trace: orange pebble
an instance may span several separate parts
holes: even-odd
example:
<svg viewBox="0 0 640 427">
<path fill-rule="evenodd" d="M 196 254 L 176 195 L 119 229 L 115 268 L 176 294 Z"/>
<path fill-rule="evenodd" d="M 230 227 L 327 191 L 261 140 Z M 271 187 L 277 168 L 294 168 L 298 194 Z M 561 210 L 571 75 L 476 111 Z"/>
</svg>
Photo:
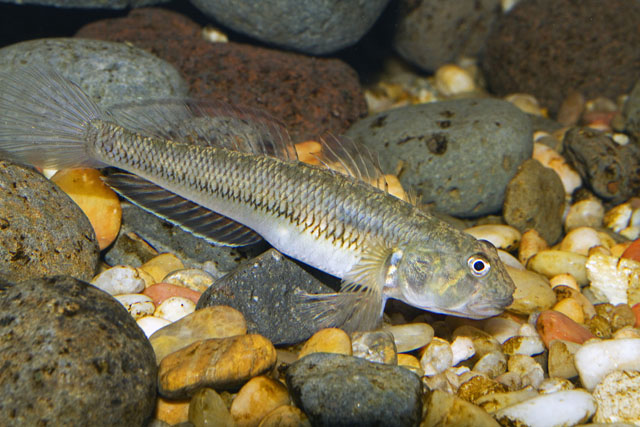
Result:
<svg viewBox="0 0 640 427">
<path fill-rule="evenodd" d="M 632 312 L 634 313 L 636 321 L 634 327 L 639 328 L 640 326 L 640 303 L 636 303 L 632 308 Z"/>
<path fill-rule="evenodd" d="M 186 298 L 197 304 L 197 303 L 202 293 L 180 286 L 166 283 L 157 283 L 145 289 L 142 293 L 151 298 L 156 306 L 160 305 L 164 301 L 169 298 L 177 296 Z"/>
<path fill-rule="evenodd" d="M 587 328 L 577 323 L 562 313 L 552 310 L 549 310 L 541 312 L 536 323 L 536 328 L 547 349 L 551 341 L 555 339 L 559 339 L 573 342 L 581 344 L 588 340 L 595 337 Z"/>
<path fill-rule="evenodd" d="M 634 241 L 626 248 L 621 257 L 624 258 L 635 260 L 640 262 L 640 239 L 637 239 Z"/>
</svg>

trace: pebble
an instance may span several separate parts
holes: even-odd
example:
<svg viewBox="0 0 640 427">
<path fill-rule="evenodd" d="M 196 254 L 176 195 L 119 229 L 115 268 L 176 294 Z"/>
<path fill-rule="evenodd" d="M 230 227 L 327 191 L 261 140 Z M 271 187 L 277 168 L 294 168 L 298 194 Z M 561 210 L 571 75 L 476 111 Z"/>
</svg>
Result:
<svg viewBox="0 0 640 427">
<path fill-rule="evenodd" d="M 103 251 L 104 262 L 111 266 L 120 265 L 129 265 L 135 267 L 139 267 L 145 262 L 158 255 L 157 251 L 138 235 L 132 231 L 128 231 L 123 219 L 121 226 L 121 231 L 112 245 Z M 145 273 L 150 279 L 153 283 L 153 278 L 149 275 Z M 123 205 L 121 202 L 121 209 Z"/>
<path fill-rule="evenodd" d="M 172 322 L 174 322 L 185 316 L 194 312 L 195 310 L 196 303 L 189 299 L 182 297 L 170 297 L 165 300 L 158 306 L 153 314 L 154 316 L 166 319 Z"/>
<path fill-rule="evenodd" d="M 105 249 L 114 241 L 120 229 L 121 219 L 122 214 L 119 199 L 115 192 L 108 187 L 101 179 L 101 175 L 98 170 L 85 168 L 59 170 L 50 180 L 57 185 L 80 207 L 91 223 L 97 238 L 100 250 Z"/>
<path fill-rule="evenodd" d="M 563 273 L 554 276 L 549 279 L 549 283 L 554 291 L 561 286 L 572 289 L 579 292 L 580 288 L 575 278 L 571 274 Z"/>
<path fill-rule="evenodd" d="M 598 233 L 596 230 L 590 227 L 579 227 L 571 230 L 565 235 L 560 244 L 560 250 L 577 253 L 583 255 L 588 256 L 590 248 L 597 246 L 602 246 L 602 242 Z"/>
<path fill-rule="evenodd" d="M 591 395 L 583 390 L 570 390 L 540 395 L 500 410 L 495 413 L 494 417 L 503 425 L 524 425 L 532 427 L 574 425 L 586 422 L 596 412 L 596 405 Z"/>
<path fill-rule="evenodd" d="M 630 423 L 636 425 L 640 424 L 640 372 L 636 370 L 617 370 L 606 375 L 593 391 L 593 396 L 596 402 L 597 410 L 594 419 L 595 422 L 606 423 Z"/>
<path fill-rule="evenodd" d="M 188 420 L 195 427 L 215 426 L 224 427 L 235 427 L 235 423 L 224 401 L 216 391 L 210 388 L 205 387 L 197 391 L 189 401 L 188 410 Z M 173 425 L 177 423 L 169 423 Z"/>
<path fill-rule="evenodd" d="M 530 386 L 536 389 L 540 386 L 544 379 L 545 374 L 541 365 L 535 361 L 535 359 L 528 355 L 522 354 L 516 354 L 509 357 L 507 366 L 508 372 L 516 373 L 521 379 L 522 388 Z"/>
<path fill-rule="evenodd" d="M 498 351 L 501 351 L 501 344 L 490 334 L 482 330 L 470 325 L 464 325 L 457 328 L 453 331 L 452 337 L 454 340 L 458 337 L 467 337 L 471 339 L 475 354 L 473 359 L 476 360 L 486 354 Z"/>
<path fill-rule="evenodd" d="M 632 310 L 634 314 L 636 319 L 635 323 L 635 327 L 640 327 L 640 303 L 636 303 L 638 304 L 633 305 Z"/>
<path fill-rule="evenodd" d="M 565 192 L 561 181 L 556 173 L 540 164 L 537 160 L 529 159 L 520 164 L 517 172 L 509 182 L 504 196 L 503 215 L 505 222 L 522 232 L 532 229 L 536 230 L 546 242 L 553 244 L 562 236 L 562 222 L 565 200 Z"/>
<path fill-rule="evenodd" d="M 605 296 L 608 301 L 613 304 L 628 303 L 632 305 L 640 301 L 640 262 L 625 258 L 618 258 L 599 253 L 593 253 L 587 260 L 586 265 L 587 275 L 590 281 L 590 285 L 591 289 Z"/>
<path fill-rule="evenodd" d="M 529 260 L 540 251 L 548 249 L 548 244 L 542 237 L 539 232 L 534 229 L 529 229 L 522 234 L 522 236 L 518 252 L 518 259 L 523 265 L 527 265 Z"/>
<path fill-rule="evenodd" d="M 395 173 L 399 162 L 403 165 L 400 180 L 404 188 L 413 188 L 426 204 L 432 204 L 434 209 L 454 216 L 469 217 L 492 213 L 500 209 L 503 205 L 505 188 L 521 163 L 532 155 L 531 119 L 507 102 L 493 99 L 460 99 L 402 107 L 367 117 L 353 124 L 345 135 L 379 153 L 382 170 L 386 173 Z"/>
<path fill-rule="evenodd" d="M 441 95 L 448 97 L 474 92 L 477 88 L 472 75 L 468 71 L 457 65 L 453 64 L 446 64 L 439 67 L 436 71 L 434 77 L 436 88 Z"/>
<path fill-rule="evenodd" d="M 488 377 L 493 379 L 505 373 L 507 369 L 507 359 L 502 351 L 493 351 L 483 355 L 483 356 L 478 359 L 472 369 L 475 372 L 486 375 Z"/>
<path fill-rule="evenodd" d="M 372 362 L 393 365 L 397 365 L 397 350 L 395 344 L 393 335 L 388 331 L 383 330 L 379 331 L 355 332 L 351 335 L 352 347 L 352 356 L 359 357 Z"/>
<path fill-rule="evenodd" d="M 543 276 L 532 271 L 515 269 L 507 266 L 506 268 L 516 287 L 515 291 L 513 295 L 514 301 L 508 308 L 509 311 L 520 314 L 530 314 L 534 312 L 544 310 L 552 307 L 556 300 L 555 294 L 551 288 L 547 279 Z"/>
<path fill-rule="evenodd" d="M 470 337 L 458 336 L 453 341 L 451 344 L 452 358 L 452 366 L 456 366 L 461 362 L 470 358 L 475 354 L 474 344 Z"/>
<path fill-rule="evenodd" d="M 493 427 L 498 427 L 499 425 L 485 410 L 454 395 L 438 390 L 434 390 L 429 396 L 425 403 L 426 407 L 423 418 L 421 423 L 421 427 L 452 427 L 456 426 Z"/>
<path fill-rule="evenodd" d="M 535 390 L 529 387 L 520 390 L 508 392 L 501 392 L 491 393 L 480 397 L 476 400 L 476 404 L 490 414 L 494 414 L 500 410 L 530 399 L 535 397 L 539 394 Z"/>
<path fill-rule="evenodd" d="M 567 213 L 565 220 L 564 227 L 567 232 L 579 227 L 590 227 L 595 228 L 602 227 L 605 213 L 602 203 L 599 199 L 589 198 L 577 202 L 571 205 Z"/>
<path fill-rule="evenodd" d="M 473 375 L 471 378 L 461 384 L 456 395 L 461 398 L 472 403 L 474 403 L 482 396 L 493 393 L 500 392 L 505 392 L 506 390 L 503 384 L 482 375 Z"/>
<path fill-rule="evenodd" d="M 575 322 L 570 318 L 559 312 L 548 310 L 539 314 L 536 324 L 537 331 L 545 345 L 548 349 L 551 342 L 556 339 L 565 340 L 581 344 L 595 336 L 585 327 Z"/>
<path fill-rule="evenodd" d="M 351 356 L 352 352 L 352 344 L 348 334 L 341 329 L 333 328 L 326 328 L 318 331 L 305 342 L 297 357 L 301 358 L 309 354 L 318 352 L 342 354 Z"/>
<path fill-rule="evenodd" d="M 289 395 L 286 387 L 280 382 L 264 376 L 257 376 L 248 381 L 238 392 L 231 405 L 230 412 L 233 419 L 238 427 L 257 427 L 261 420 L 269 413 L 273 410 L 279 407 L 290 403 Z"/>
<path fill-rule="evenodd" d="M 617 233 L 621 232 L 629 223 L 633 214 L 633 209 L 630 203 L 622 203 L 608 210 L 604 216 L 603 222 L 606 227 L 611 229 Z"/>
<path fill-rule="evenodd" d="M 306 415 L 301 410 L 294 406 L 290 405 L 282 405 L 272 411 L 263 418 L 258 427 L 312 427 Z"/>
<path fill-rule="evenodd" d="M 426 376 L 435 375 L 443 372 L 447 369 L 453 366 L 453 354 L 450 343 L 440 338 L 434 337 L 433 339 L 425 349 L 420 359 L 420 363 L 424 373 Z"/>
<path fill-rule="evenodd" d="M 401 367 L 369 362 L 360 358 L 344 355 L 324 353 L 314 353 L 290 365 L 286 372 L 286 382 L 292 398 L 296 405 L 306 413 L 312 425 L 380 425 L 391 422 L 399 426 L 415 426 L 420 421 L 422 412 L 422 385 L 418 376 L 406 369 Z"/>
<path fill-rule="evenodd" d="M 0 49 L 0 72 L 14 72 L 28 65 L 39 66 L 43 64 L 54 69 L 63 76 L 78 84 L 90 97 L 103 107 L 156 97 L 185 97 L 188 92 L 187 86 L 177 70 L 169 64 L 156 56 L 130 44 L 75 38 L 42 38 L 13 44 Z"/>
<path fill-rule="evenodd" d="M 142 425 L 153 413 L 156 397 L 156 368 L 151 346 L 143 333 L 121 304 L 111 297 L 84 282 L 69 277 L 57 276 L 52 278 L 27 280 L 17 284 L 1 281 L 0 314 L 0 363 L 2 370 L 0 377 L 0 394 L 2 398 L 0 416 L 6 423 L 17 425 Z"/>
<path fill-rule="evenodd" d="M 397 365 L 405 368 L 410 370 L 416 374 L 421 377 L 424 375 L 420 362 L 416 357 L 410 354 L 397 354 Z"/>
<path fill-rule="evenodd" d="M 386 331 L 390 332 L 393 336 L 396 348 L 398 353 L 408 352 L 425 346 L 430 342 L 434 335 L 433 327 L 426 323 L 407 323 L 409 324 L 396 325 L 384 328 Z"/>
<path fill-rule="evenodd" d="M 222 389 L 233 388 L 245 383 L 250 379 L 269 371 L 276 363 L 276 351 L 270 341 L 256 333 L 225 338 L 201 340 L 168 355 L 161 360 L 158 370 L 158 390 L 162 396 L 173 399 L 186 397 L 201 387 L 210 387 L 216 389 Z"/>
<path fill-rule="evenodd" d="M 625 249 L 621 256 L 621 258 L 625 258 L 640 262 L 640 239 L 636 239 Z"/>
<path fill-rule="evenodd" d="M 94 275 L 98 265 L 99 255 L 99 247 L 91 224 L 75 203 L 62 191 L 48 180 L 31 168 L 0 159 L 0 229 L 2 236 L 0 240 L 0 276 L 13 282 L 48 276 L 67 275 L 83 280 L 90 280 Z"/>
<path fill-rule="evenodd" d="M 501 344 L 505 342 L 510 338 L 517 335 L 521 324 L 509 318 L 503 317 L 493 317 L 485 321 L 483 326 L 484 330 L 496 339 Z"/>
<path fill-rule="evenodd" d="M 181 260 L 172 253 L 163 253 L 144 263 L 140 268 L 153 277 L 155 283 L 161 282 L 168 274 L 178 270 L 184 269 L 184 266 Z"/>
<path fill-rule="evenodd" d="M 637 80 L 631 91 L 628 98 L 625 103 L 623 110 L 623 114 L 625 121 L 624 128 L 639 141 L 640 139 L 640 80 Z"/>
<path fill-rule="evenodd" d="M 507 225 L 497 224 L 486 224 L 484 225 L 479 225 L 463 230 L 467 233 L 475 237 L 476 239 L 489 241 L 491 243 L 497 248 L 507 251 L 513 251 L 518 247 L 521 237 L 521 233 L 515 228 Z"/>
<path fill-rule="evenodd" d="M 600 383 L 605 376 L 614 371 L 627 370 L 640 370 L 640 359 L 637 354 L 640 354 L 640 339 L 621 339 L 619 340 L 607 340 L 596 342 L 586 344 L 575 353 L 575 364 L 580 376 L 581 383 L 587 389 L 591 391 Z"/>
<path fill-rule="evenodd" d="M 137 319 L 137 324 L 143 331 L 148 338 L 154 334 L 158 330 L 172 323 L 169 320 L 162 318 L 154 316 L 144 316 L 144 317 Z"/>
<path fill-rule="evenodd" d="M 247 331 L 245 319 L 239 311 L 227 306 L 215 306 L 200 309 L 155 332 L 150 338 L 158 364 L 167 355 L 201 340 L 217 338 L 225 338 L 240 335 L 245 335 Z"/>
<path fill-rule="evenodd" d="M 156 399 L 155 420 L 162 423 L 163 427 L 166 425 L 171 426 L 186 422 L 189 420 L 189 414 L 190 402 L 187 400 L 182 400 L 178 401 L 165 399 L 160 396 Z"/>
<path fill-rule="evenodd" d="M 530 356 L 542 353 L 545 349 L 545 346 L 541 339 L 537 336 L 516 336 L 509 339 L 503 344 L 503 350 L 506 355 L 525 355 Z"/>
<path fill-rule="evenodd" d="M 115 266 L 104 271 L 96 276 L 91 280 L 91 284 L 111 295 L 130 294 L 139 293 L 145 289 L 145 282 L 139 273 L 137 269 L 129 266 Z"/>
<path fill-rule="evenodd" d="M 533 158 L 539 161 L 542 165 L 555 171 L 561 180 L 566 194 L 571 194 L 582 185 L 582 181 L 580 175 L 572 168 L 567 164 L 566 159 L 555 150 L 541 143 L 535 142 L 533 148 Z"/>
<path fill-rule="evenodd" d="M 137 320 L 145 316 L 152 316 L 155 310 L 155 306 L 150 298 L 144 295 L 138 294 L 123 294 L 119 295 L 114 295 L 115 299 L 119 301 L 127 310 L 134 319 Z"/>
<path fill-rule="evenodd" d="M 587 257 L 576 253 L 550 249 L 539 252 L 528 261 L 527 266 L 528 268 L 549 278 L 563 273 L 567 273 L 572 275 L 581 286 L 586 285 L 589 281 L 586 267 Z"/>
<path fill-rule="evenodd" d="M 585 322 L 585 315 L 581 305 L 576 299 L 572 298 L 565 298 L 556 303 L 552 308 L 552 310 L 559 312 L 570 318 L 572 320 L 577 323 L 582 324 Z"/>
<path fill-rule="evenodd" d="M 539 385 L 538 390 L 541 394 L 545 394 L 554 393 L 560 391 L 574 390 L 575 388 L 574 384 L 570 380 L 561 378 L 547 378 Z"/>
<path fill-rule="evenodd" d="M 204 292 L 197 304 L 197 308 L 222 304 L 232 306 L 244 314 L 249 333 L 258 333 L 268 338 L 276 345 L 298 343 L 307 339 L 322 327 L 304 306 L 296 295 L 300 291 L 312 294 L 318 294 L 335 292 L 333 289 L 323 284 L 294 262 L 284 256 L 274 249 L 270 249 L 217 281 Z"/>
<path fill-rule="evenodd" d="M 204 292 L 208 287 L 212 285 L 215 279 L 210 273 L 196 268 L 191 268 L 189 269 L 185 269 L 174 271 L 163 278 L 162 282 L 175 285 L 182 286 L 184 287 L 200 293 Z"/>
<path fill-rule="evenodd" d="M 201 293 L 182 286 L 163 283 L 158 283 L 143 289 L 143 294 L 149 296 L 157 306 L 161 305 L 167 299 L 175 297 L 180 297 L 188 299 L 196 304 L 202 295 Z"/>
</svg>

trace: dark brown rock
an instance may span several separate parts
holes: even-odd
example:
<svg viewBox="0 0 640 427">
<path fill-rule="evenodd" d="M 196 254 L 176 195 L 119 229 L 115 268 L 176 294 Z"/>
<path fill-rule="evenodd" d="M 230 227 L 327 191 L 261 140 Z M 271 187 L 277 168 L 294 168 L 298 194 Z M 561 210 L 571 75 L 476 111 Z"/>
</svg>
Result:
<svg viewBox="0 0 640 427">
<path fill-rule="evenodd" d="M 554 114 L 564 99 L 571 91 L 580 91 L 587 99 L 603 96 L 613 98 L 629 91 L 640 73 L 640 2 L 623 0 L 523 0 L 499 20 L 496 28 L 489 37 L 483 64 L 491 91 L 501 95 L 516 92 L 531 93 Z"/>
<path fill-rule="evenodd" d="M 58 187 L 31 168 L 0 159 L 0 277 L 10 281 L 18 281 L 47 276 L 66 275 L 89 281 L 94 274 L 98 264 L 99 250 L 94 231 L 88 219 L 76 204 Z"/>
<path fill-rule="evenodd" d="M 622 145 L 617 144 L 606 135 L 598 130 L 587 128 L 573 128 L 566 133 L 563 140 L 565 156 L 570 164 L 577 170 L 590 189 L 598 196 L 614 203 L 621 203 L 640 192 L 640 148 L 633 143 Z"/>
<path fill-rule="evenodd" d="M 505 201 L 503 208 L 503 217 L 508 224 L 523 232 L 530 229 L 536 229 L 545 240 L 551 244 L 555 243 L 562 235 L 562 218 L 565 193 L 561 180 L 554 171 L 541 165 L 537 160 L 529 159 L 522 164 L 514 177 L 509 183 L 506 190 Z"/>
<path fill-rule="evenodd" d="M 86 283 L 69 277 L 58 276 L 50 279 L 35 279 L 16 284 L 0 281 L 0 410 L 2 425 L 142 425 L 151 415 L 155 405 L 157 371 L 153 349 L 144 334 L 123 306 L 109 295 Z"/>
<path fill-rule="evenodd" d="M 355 71 L 340 60 L 318 58 L 236 43 L 208 43 L 200 37 L 200 29 L 196 24 L 177 14 L 159 9 L 136 9 L 126 17 L 95 22 L 80 29 L 76 36 L 131 43 L 138 47 L 148 50 L 172 64 L 179 70 L 190 85 L 192 96 L 262 109 L 284 122 L 294 140 L 299 141 L 315 138 L 327 132 L 340 135 L 356 120 L 367 112 L 363 94 Z"/>
</svg>

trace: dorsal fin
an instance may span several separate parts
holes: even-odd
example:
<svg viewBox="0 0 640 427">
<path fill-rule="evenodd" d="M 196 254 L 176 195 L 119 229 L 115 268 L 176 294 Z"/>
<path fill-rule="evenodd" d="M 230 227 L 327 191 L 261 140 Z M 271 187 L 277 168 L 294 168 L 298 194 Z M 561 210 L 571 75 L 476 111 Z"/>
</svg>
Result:
<svg viewBox="0 0 640 427">
<path fill-rule="evenodd" d="M 244 246 L 262 241 L 261 236 L 249 228 L 224 216 L 210 210 L 135 175 L 121 172 L 111 172 L 103 178 L 107 184 L 126 199 L 146 210 L 212 243 L 228 246 Z"/>
</svg>

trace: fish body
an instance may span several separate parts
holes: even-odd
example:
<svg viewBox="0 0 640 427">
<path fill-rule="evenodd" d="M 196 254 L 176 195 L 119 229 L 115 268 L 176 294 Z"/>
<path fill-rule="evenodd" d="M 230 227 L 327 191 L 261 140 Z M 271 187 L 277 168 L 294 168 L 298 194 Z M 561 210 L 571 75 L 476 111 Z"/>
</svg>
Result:
<svg viewBox="0 0 640 427">
<path fill-rule="evenodd" d="M 492 246 L 456 229 L 361 179 L 368 174 L 361 155 L 340 160 L 351 175 L 300 162 L 291 156 L 291 143 L 266 120 L 255 126 L 251 116 L 229 108 L 231 121 L 212 124 L 208 119 L 227 110 L 219 108 L 207 111 L 207 104 L 190 101 L 155 101 L 126 107 L 109 112 L 101 111 L 78 87 L 54 73 L 30 70 L 20 77 L 4 76 L 0 81 L 0 151 L 39 166 L 111 166 L 129 173 L 109 176 L 106 182 L 128 199 L 211 240 L 232 244 L 247 244 L 256 233 L 282 253 L 344 280 L 340 294 L 301 295 L 302 308 L 322 326 L 339 326 L 351 330 L 372 329 L 380 319 L 386 298 L 395 298 L 422 309 L 480 319 L 497 314 L 511 303 L 514 286 Z M 222 137 L 224 126 L 230 127 L 229 135 Z M 244 125 L 250 131 L 234 133 Z"/>
</svg>

